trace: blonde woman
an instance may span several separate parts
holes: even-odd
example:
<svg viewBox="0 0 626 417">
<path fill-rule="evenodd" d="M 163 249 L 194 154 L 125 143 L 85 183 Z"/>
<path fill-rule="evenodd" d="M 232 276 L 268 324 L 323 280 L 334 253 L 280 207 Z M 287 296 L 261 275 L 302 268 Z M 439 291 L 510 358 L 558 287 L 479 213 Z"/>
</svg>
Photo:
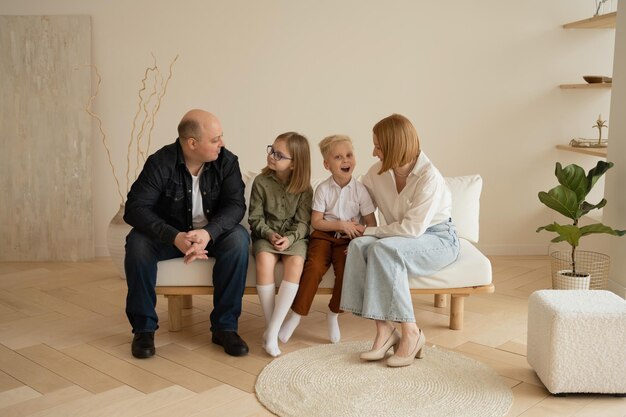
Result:
<svg viewBox="0 0 626 417">
<path fill-rule="evenodd" d="M 278 333 L 297 293 L 307 251 L 311 215 L 312 193 L 310 182 L 310 151 L 307 139 L 296 132 L 288 132 L 278 136 L 273 143 L 267 147 L 267 165 L 255 179 L 251 191 L 248 220 L 250 225 L 254 253 L 256 261 L 257 291 L 267 324 L 263 346 L 268 354 L 275 357 L 281 354 L 278 345 Z M 283 278 L 278 293 L 275 298 L 275 284 L 274 269 L 278 260 L 282 260 L 284 268 Z"/>
<path fill-rule="evenodd" d="M 363 181 L 386 224 L 375 227 L 366 227 L 362 237 L 352 240 L 349 246 L 344 275 L 341 304 L 341 308 L 358 316 L 374 320 L 376 325 L 376 336 L 371 350 L 361 354 L 361 360 L 379 360 L 385 358 L 387 352 L 393 345 L 395 354 L 387 359 L 387 365 L 393 367 L 410 365 L 415 357 L 422 358 L 422 350 L 426 340 L 423 332 L 416 324 L 408 280 L 409 276 L 428 276 L 455 261 L 459 251 L 459 244 L 451 217 L 451 195 L 443 177 L 421 149 L 416 130 L 407 118 L 396 113 L 376 123 L 373 129 L 373 155 L 381 160 L 373 165 L 364 177 Z M 400 323 L 400 333 L 396 328 L 395 323 Z"/>
</svg>

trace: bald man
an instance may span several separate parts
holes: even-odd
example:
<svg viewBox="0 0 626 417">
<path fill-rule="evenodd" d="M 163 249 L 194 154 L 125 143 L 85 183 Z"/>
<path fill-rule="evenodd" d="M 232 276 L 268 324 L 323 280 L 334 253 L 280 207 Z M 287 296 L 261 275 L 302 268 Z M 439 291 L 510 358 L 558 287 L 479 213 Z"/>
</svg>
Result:
<svg viewBox="0 0 626 417">
<path fill-rule="evenodd" d="M 133 227 L 126 240 L 125 269 L 128 287 L 126 313 L 134 334 L 131 351 L 135 358 L 147 358 L 155 354 L 154 333 L 158 328 L 158 318 L 155 310 L 156 300 L 155 287 L 158 261 L 182 257 L 187 264 L 198 259 L 216 258 L 212 276 L 214 289 L 214 308 L 210 316 L 213 343 L 223 346 L 226 353 L 233 356 L 242 356 L 248 354 L 248 347 L 237 333 L 248 264 L 249 234 L 239 223 L 245 214 L 244 186 L 237 157 L 224 147 L 222 126 L 217 117 L 207 111 L 195 109 L 185 114 L 178 127 L 178 137 L 175 142 L 160 149 L 148 158 L 139 176 L 130 189 L 125 208 L 124 220 Z"/>
</svg>

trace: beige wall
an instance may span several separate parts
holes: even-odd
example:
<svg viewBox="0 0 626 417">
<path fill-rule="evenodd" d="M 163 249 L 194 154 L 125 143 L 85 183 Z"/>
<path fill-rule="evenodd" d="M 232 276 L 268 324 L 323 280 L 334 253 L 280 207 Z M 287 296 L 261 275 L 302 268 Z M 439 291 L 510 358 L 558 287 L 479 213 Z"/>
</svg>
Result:
<svg viewBox="0 0 626 417">
<path fill-rule="evenodd" d="M 371 127 L 379 119 L 393 112 L 403 113 L 416 124 L 424 149 L 445 175 L 480 173 L 485 179 L 481 210 L 481 248 L 491 254 L 546 253 L 550 235 L 534 233 L 537 226 L 553 221 L 553 214 L 538 202 L 536 193 L 554 186 L 554 161 L 592 166 L 596 159 L 557 151 L 553 147 L 574 137 L 595 135 L 592 126 L 598 114 L 609 115 L 610 91 L 559 90 L 557 85 L 582 81 L 582 74 L 612 74 L 614 30 L 563 30 L 561 24 L 591 16 L 594 6 L 591 0 L 519 1 L 342 1 L 162 1 L 2 0 L 0 14 L 87 14 L 93 17 L 93 60 L 103 76 L 102 91 L 95 103 L 113 146 L 113 157 L 118 170 L 122 169 L 140 79 L 153 51 L 164 68 L 176 54 L 181 54 L 153 133 L 154 148 L 173 141 L 180 116 L 189 108 L 200 107 L 211 110 L 222 118 L 227 146 L 240 156 L 242 168 L 259 170 L 264 163 L 264 147 L 283 131 L 297 130 L 307 135 L 314 144 L 330 133 L 346 133 L 354 138 L 361 173 L 374 161 L 371 152 Z M 96 251 L 105 256 L 105 228 L 117 209 L 116 190 L 101 143 L 94 133 L 94 208 Z M 315 176 L 326 175 L 317 151 L 313 161 Z"/>
</svg>

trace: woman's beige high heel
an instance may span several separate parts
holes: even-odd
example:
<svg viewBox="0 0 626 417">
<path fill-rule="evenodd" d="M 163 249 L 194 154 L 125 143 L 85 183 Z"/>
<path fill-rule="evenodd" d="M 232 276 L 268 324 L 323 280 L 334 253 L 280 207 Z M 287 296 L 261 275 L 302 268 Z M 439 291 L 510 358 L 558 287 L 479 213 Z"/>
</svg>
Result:
<svg viewBox="0 0 626 417">
<path fill-rule="evenodd" d="M 392 332 L 388 338 L 382 346 L 378 349 L 365 352 L 361 353 L 360 359 L 368 361 L 372 361 L 379 360 L 384 358 L 388 350 L 393 346 L 396 351 L 400 340 L 400 336 L 394 327 Z"/>
<path fill-rule="evenodd" d="M 390 367 L 399 367 L 411 365 L 413 361 L 416 357 L 420 359 L 423 358 L 423 348 L 425 344 L 426 340 L 423 332 L 420 328 L 420 333 L 416 344 L 414 348 L 407 357 L 402 357 L 395 354 L 389 358 L 388 358 L 386 363 Z"/>
</svg>

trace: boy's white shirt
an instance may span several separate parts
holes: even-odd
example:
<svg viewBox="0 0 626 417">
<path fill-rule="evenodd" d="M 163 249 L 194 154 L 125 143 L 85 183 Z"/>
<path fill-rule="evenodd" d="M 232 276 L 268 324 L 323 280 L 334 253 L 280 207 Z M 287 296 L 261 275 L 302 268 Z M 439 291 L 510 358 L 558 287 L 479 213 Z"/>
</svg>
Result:
<svg viewBox="0 0 626 417">
<path fill-rule="evenodd" d="M 324 213 L 323 218 L 328 221 L 349 221 L 356 218 L 360 221 L 361 216 L 370 214 L 375 211 L 375 206 L 365 186 L 352 177 L 349 183 L 345 186 L 341 187 L 336 183 L 331 175 L 328 179 L 321 183 L 317 188 L 314 195 L 312 206 L 312 210 L 319 212 Z"/>
<path fill-rule="evenodd" d="M 372 166 L 362 180 L 379 210 L 384 217 L 386 224 L 379 226 L 366 228 L 364 235 L 372 235 L 380 238 L 385 237 L 398 236 L 417 237 L 422 235 L 428 227 L 447 221 L 451 216 L 451 207 L 452 203 L 451 194 L 443 176 L 422 151 L 413 169 L 407 178 L 406 186 L 401 192 L 397 193 L 395 180 L 392 170 L 377 175 L 383 162 L 378 162 Z"/>
</svg>

